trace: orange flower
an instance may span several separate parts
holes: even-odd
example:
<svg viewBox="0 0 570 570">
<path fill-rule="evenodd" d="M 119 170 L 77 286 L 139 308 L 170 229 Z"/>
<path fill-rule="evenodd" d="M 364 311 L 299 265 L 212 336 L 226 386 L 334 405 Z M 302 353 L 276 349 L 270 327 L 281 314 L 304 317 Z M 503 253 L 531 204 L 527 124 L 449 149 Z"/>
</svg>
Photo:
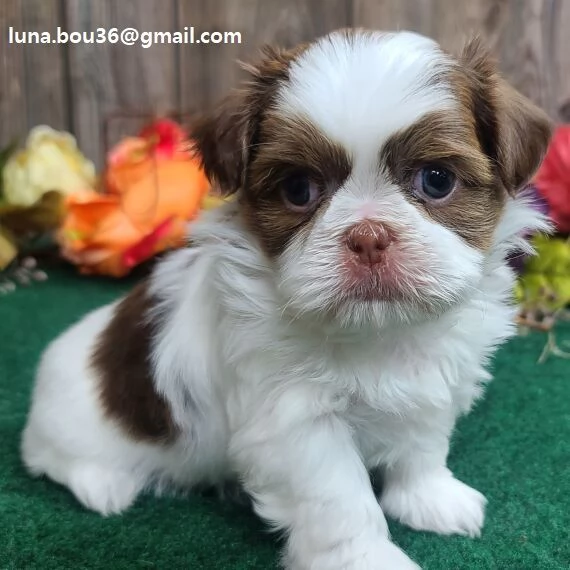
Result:
<svg viewBox="0 0 570 570">
<path fill-rule="evenodd" d="M 187 151 L 188 141 L 172 134 L 175 123 L 159 121 L 143 131 L 142 136 L 124 139 L 109 153 L 107 169 L 103 176 L 106 193 L 82 192 L 71 195 L 67 200 L 67 215 L 59 234 L 63 256 L 79 266 L 83 274 L 105 274 L 119 277 L 125 275 L 136 265 L 161 251 L 183 245 L 186 234 L 186 223 L 197 215 L 210 186 L 198 163 Z"/>
</svg>

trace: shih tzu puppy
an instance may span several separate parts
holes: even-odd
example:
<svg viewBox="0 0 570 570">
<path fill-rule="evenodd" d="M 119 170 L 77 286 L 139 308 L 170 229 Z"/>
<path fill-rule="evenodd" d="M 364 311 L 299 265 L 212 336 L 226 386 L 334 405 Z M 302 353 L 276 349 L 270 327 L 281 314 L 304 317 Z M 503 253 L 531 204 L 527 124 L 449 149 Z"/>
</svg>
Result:
<svg viewBox="0 0 570 570">
<path fill-rule="evenodd" d="M 126 509 L 143 489 L 239 481 L 252 499 L 257 514 L 288 536 L 284 565 L 293 570 L 396 570 L 418 567 L 390 541 L 385 515 L 417 529 L 477 536 L 483 524 L 485 497 L 456 478 L 445 465 L 450 439 L 457 417 L 469 410 L 490 377 L 485 368 L 495 348 L 513 334 L 512 273 L 505 260 L 513 250 L 528 247 L 520 235 L 547 227 L 520 192 L 539 164 L 551 130 L 544 114 L 504 82 L 478 42 L 470 42 L 458 58 L 446 53 L 434 41 L 415 34 L 342 30 L 289 51 L 266 49 L 259 63 L 247 67 L 251 77 L 213 112 L 196 121 L 192 135 L 208 176 L 224 194 L 238 193 L 235 201 L 205 215 L 190 227 L 191 244 L 161 260 L 150 277 L 124 298 L 89 314 L 50 345 L 42 357 L 22 445 L 23 460 L 30 472 L 66 485 L 84 506 L 106 515 Z M 373 470 L 382 473 L 382 491 L 377 499 L 369 475 Z"/>
</svg>

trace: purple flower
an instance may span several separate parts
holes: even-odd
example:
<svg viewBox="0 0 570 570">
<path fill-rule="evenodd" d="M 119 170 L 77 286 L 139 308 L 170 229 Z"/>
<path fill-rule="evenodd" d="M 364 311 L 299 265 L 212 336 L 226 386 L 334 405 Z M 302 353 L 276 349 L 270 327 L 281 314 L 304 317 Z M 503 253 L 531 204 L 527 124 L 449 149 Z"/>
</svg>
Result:
<svg viewBox="0 0 570 570">
<path fill-rule="evenodd" d="M 547 215 L 549 214 L 549 205 L 545 198 L 541 194 L 536 186 L 532 184 L 528 184 L 521 192 L 521 196 L 527 198 L 531 201 L 532 207 L 542 214 Z"/>
</svg>

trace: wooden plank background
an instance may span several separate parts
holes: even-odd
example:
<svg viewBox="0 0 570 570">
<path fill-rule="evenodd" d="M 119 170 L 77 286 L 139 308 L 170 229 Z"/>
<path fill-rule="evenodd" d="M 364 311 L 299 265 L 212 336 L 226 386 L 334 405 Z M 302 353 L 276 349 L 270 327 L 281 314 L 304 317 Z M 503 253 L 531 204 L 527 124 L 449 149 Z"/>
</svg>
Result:
<svg viewBox="0 0 570 570">
<path fill-rule="evenodd" d="M 513 84 L 541 106 L 557 121 L 570 119 L 570 0 L 300 0 L 89 0 L 0 0 L 0 144 L 23 137 L 32 126 L 42 123 L 69 130 L 75 134 L 83 151 L 100 165 L 103 160 L 103 124 L 107 118 L 117 112 L 165 113 L 194 111 L 207 108 L 238 82 L 241 73 L 235 60 L 251 57 L 262 43 L 289 45 L 313 38 L 339 27 L 358 26 L 381 29 L 410 29 L 433 37 L 449 49 L 458 49 L 467 36 L 475 32 L 482 36 L 498 57 L 502 71 Z M 155 45 L 148 49 L 118 44 L 10 45 L 7 38 L 9 25 L 20 31 L 56 31 L 57 25 L 68 31 L 91 31 L 99 27 L 112 28 L 134 27 L 142 31 L 174 31 L 193 25 L 197 31 L 240 31 L 243 44 L 211 45 Z M 122 135 L 135 132 L 142 120 L 122 118 L 110 121 L 109 144 Z"/>
</svg>

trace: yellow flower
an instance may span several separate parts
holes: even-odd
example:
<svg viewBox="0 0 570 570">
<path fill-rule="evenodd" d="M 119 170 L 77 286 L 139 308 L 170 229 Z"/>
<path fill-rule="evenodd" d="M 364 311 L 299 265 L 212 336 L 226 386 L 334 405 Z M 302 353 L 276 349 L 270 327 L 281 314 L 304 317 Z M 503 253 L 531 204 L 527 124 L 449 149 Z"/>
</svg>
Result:
<svg viewBox="0 0 570 570">
<path fill-rule="evenodd" d="M 17 250 L 14 244 L 13 240 L 8 232 L 1 227 L 0 228 L 0 271 L 4 269 L 17 255 Z"/>
<path fill-rule="evenodd" d="M 25 207 L 33 205 L 46 193 L 53 190 L 65 195 L 78 191 L 92 188 L 95 183 L 95 166 L 84 157 L 77 147 L 75 138 L 67 132 L 60 132 L 44 125 L 33 128 L 29 133 L 25 148 L 13 154 L 8 160 L 3 171 L 3 191 L 5 203 Z"/>
</svg>

